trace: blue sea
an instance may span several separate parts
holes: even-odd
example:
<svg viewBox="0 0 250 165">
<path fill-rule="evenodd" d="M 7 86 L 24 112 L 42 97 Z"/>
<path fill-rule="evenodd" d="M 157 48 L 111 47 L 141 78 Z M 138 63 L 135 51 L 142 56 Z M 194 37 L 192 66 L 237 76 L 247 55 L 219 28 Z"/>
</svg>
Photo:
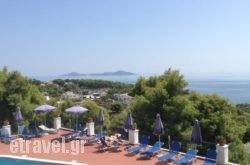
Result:
<svg viewBox="0 0 250 165">
<path fill-rule="evenodd" d="M 235 104 L 244 103 L 250 103 L 250 80 L 189 80 L 188 83 L 189 83 L 188 88 L 191 90 L 199 91 L 200 93 L 207 94 L 212 94 L 214 93 L 219 95 L 228 99 L 233 103 Z"/>
<path fill-rule="evenodd" d="M 195 78 L 197 79 L 185 79 L 187 80 L 189 85 L 188 85 L 187 89 L 197 91 L 203 94 L 217 94 L 228 99 L 233 103 L 235 104 L 244 103 L 250 103 L 250 79 L 203 79 L 199 79 Z M 63 76 L 39 77 L 32 77 L 34 78 L 43 81 L 47 81 L 55 79 L 94 79 L 105 80 L 121 82 L 133 84 L 136 83 L 137 80 L 140 76 L 147 77 L 151 75 L 131 75 L 129 76 L 73 76 L 69 77 Z"/>
</svg>

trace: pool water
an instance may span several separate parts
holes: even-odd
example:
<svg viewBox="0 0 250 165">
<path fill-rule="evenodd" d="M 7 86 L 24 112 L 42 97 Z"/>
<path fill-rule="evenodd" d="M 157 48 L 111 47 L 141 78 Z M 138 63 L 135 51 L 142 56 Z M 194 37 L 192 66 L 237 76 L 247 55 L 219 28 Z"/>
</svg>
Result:
<svg viewBox="0 0 250 165">
<path fill-rule="evenodd" d="M 24 157 L 10 156 L 5 155 L 7 156 L 0 156 L 0 164 L 3 165 L 87 165 L 83 163 L 64 162 L 62 161 L 47 160 L 43 159 L 39 159 Z"/>
<path fill-rule="evenodd" d="M 1 165 L 58 165 L 58 164 L 46 162 L 41 162 L 29 160 L 18 159 L 8 158 L 0 158 Z"/>
</svg>

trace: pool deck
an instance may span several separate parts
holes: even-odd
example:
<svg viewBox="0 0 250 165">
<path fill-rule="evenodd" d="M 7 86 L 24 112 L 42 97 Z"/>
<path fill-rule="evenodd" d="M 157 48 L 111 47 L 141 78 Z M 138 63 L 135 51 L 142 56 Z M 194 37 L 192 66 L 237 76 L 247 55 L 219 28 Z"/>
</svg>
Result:
<svg viewBox="0 0 250 165">
<path fill-rule="evenodd" d="M 44 159 L 55 160 L 71 162 L 85 163 L 89 165 L 98 165 L 102 164 L 107 165 L 113 165 L 111 164 L 118 165 L 146 165 L 144 164 L 151 165 L 161 165 L 165 164 L 172 165 L 172 162 L 166 163 L 168 162 L 159 162 L 156 156 L 152 157 L 149 159 L 140 157 L 138 154 L 128 154 L 126 150 L 127 144 L 122 145 L 119 150 L 111 151 L 99 151 L 100 144 L 97 143 L 87 144 L 84 145 L 84 152 L 76 154 L 71 150 L 71 146 L 76 145 L 71 142 L 64 143 L 58 143 L 59 147 L 63 148 L 62 145 L 65 145 L 65 149 L 61 149 L 59 153 L 54 153 L 51 146 L 46 154 L 44 151 L 36 153 L 37 150 L 34 151 L 34 145 L 28 145 L 28 148 L 25 148 L 25 154 L 18 150 L 16 153 L 11 152 L 10 148 L 10 144 L 0 143 L 0 155 L 12 155 L 17 156 L 37 158 Z M 58 134 L 52 134 L 46 135 L 42 137 L 29 140 L 22 141 L 25 147 L 27 143 L 31 143 L 35 140 L 43 140 L 46 144 L 56 140 L 62 139 L 60 135 L 68 132 L 64 130 L 59 130 Z M 196 159 L 196 162 L 192 164 L 200 165 L 204 161 L 200 159 Z M 163 154 L 167 152 L 162 150 L 159 154 Z M 71 151 L 70 153 L 65 153 L 66 150 Z M 82 145 L 79 142 L 78 145 Z"/>
</svg>

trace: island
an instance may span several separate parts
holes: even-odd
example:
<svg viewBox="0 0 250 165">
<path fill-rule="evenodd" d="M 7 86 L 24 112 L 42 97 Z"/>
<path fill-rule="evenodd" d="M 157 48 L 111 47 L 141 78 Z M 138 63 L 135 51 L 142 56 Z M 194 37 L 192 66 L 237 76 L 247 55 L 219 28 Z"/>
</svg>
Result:
<svg viewBox="0 0 250 165">
<path fill-rule="evenodd" d="M 67 74 L 61 75 L 62 76 L 113 76 L 111 75 L 118 76 L 124 76 L 133 75 L 137 75 L 134 73 L 121 70 L 118 71 L 113 72 L 109 72 L 98 73 L 86 74 L 74 72 L 71 72 Z"/>
</svg>

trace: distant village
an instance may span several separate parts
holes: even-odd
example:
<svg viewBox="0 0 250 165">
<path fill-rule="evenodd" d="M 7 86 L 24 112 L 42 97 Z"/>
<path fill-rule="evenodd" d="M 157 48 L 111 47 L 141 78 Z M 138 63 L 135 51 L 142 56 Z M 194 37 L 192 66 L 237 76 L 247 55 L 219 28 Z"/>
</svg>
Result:
<svg viewBox="0 0 250 165">
<path fill-rule="evenodd" d="M 98 100 L 102 97 L 106 96 L 107 94 L 108 93 L 104 90 L 94 90 L 96 91 L 91 91 L 91 94 L 83 95 L 77 94 L 73 92 L 69 91 L 66 92 L 62 94 L 62 98 L 69 98 L 73 100 L 83 101 L 84 100 Z M 115 97 L 117 101 L 119 101 L 124 104 L 128 105 L 131 101 L 133 97 L 129 96 L 128 93 L 124 93 L 120 94 L 116 93 L 115 95 L 114 93 L 114 98 Z M 47 97 L 46 95 L 47 99 L 49 99 L 48 95 Z"/>
<path fill-rule="evenodd" d="M 67 98 L 71 99 L 77 102 L 80 102 L 86 100 L 90 100 L 97 101 L 101 99 L 103 97 L 107 97 L 110 90 L 112 88 L 107 87 L 105 88 L 101 88 L 91 89 L 87 88 L 81 89 L 81 92 L 77 91 L 78 92 L 68 91 L 64 91 L 61 95 L 59 100 L 57 101 L 59 102 L 64 99 Z M 112 97 L 113 98 L 117 101 L 121 102 L 123 104 L 128 105 L 131 101 L 134 98 L 131 96 L 129 96 L 128 92 L 123 92 L 125 93 L 114 93 Z M 57 85 L 55 86 L 60 87 L 52 81 L 48 81 L 50 82 L 44 82 L 39 85 L 41 86 L 45 86 L 45 87 L 49 85 Z M 50 94 L 47 92 L 43 92 L 47 101 L 49 101 L 51 98 Z M 112 100 L 111 98 L 107 98 L 106 101 L 107 102 L 112 102 Z M 97 79 L 96 81 L 98 81 Z"/>
</svg>

